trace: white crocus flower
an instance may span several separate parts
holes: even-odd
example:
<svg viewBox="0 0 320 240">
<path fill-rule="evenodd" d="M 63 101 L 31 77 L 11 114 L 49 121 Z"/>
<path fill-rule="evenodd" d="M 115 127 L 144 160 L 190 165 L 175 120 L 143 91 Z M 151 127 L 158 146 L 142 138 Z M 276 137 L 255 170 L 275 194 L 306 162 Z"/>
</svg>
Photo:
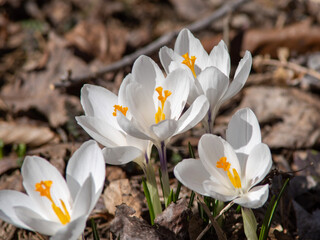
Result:
<svg viewBox="0 0 320 240">
<path fill-rule="evenodd" d="M 87 218 L 94 207 L 103 189 L 105 176 L 105 165 L 102 153 L 96 142 L 92 141 L 88 141 L 81 146 L 74 154 L 69 161 L 66 171 L 66 181 L 61 175 L 58 170 L 45 159 L 35 156 L 27 156 L 24 161 L 22 167 L 21 172 L 23 179 L 23 184 L 27 194 L 11 190 L 4 190 L 0 191 L 0 218 L 18 227 L 37 232 L 46 235 L 52 236 L 51 239 L 77 239 L 81 234 L 85 227 Z"/>
<path fill-rule="evenodd" d="M 212 133 L 213 123 L 220 106 L 226 101 L 235 95 L 241 90 L 245 83 L 251 70 L 252 60 L 250 52 L 246 51 L 244 56 L 241 60 L 236 70 L 233 81 L 229 83 L 230 65 L 230 58 L 227 47 L 223 41 L 213 48 L 210 54 L 206 52 L 201 43 L 187 28 L 180 31 L 173 50 L 166 47 L 161 48 L 159 54 L 161 62 L 166 72 L 169 73 L 178 68 L 182 68 L 186 70 L 192 78 L 190 94 L 188 98 L 188 103 L 193 102 L 196 97 L 203 94 L 207 97 L 210 104 L 209 110 L 203 122 L 207 132 Z"/>
<path fill-rule="evenodd" d="M 113 165 L 121 165 L 133 161 L 137 163 L 142 168 L 145 173 L 149 190 L 153 202 L 155 214 L 158 214 L 162 211 L 155 180 L 153 167 L 149 164 L 152 145 L 152 142 L 147 140 L 138 139 L 127 134 L 119 125 L 117 121 L 118 112 L 120 112 L 130 119 L 131 119 L 131 115 L 124 101 L 124 96 L 129 78 L 125 78 L 120 87 L 118 96 L 103 87 L 87 84 L 84 85 L 81 90 L 81 103 L 85 113 L 85 115 L 76 117 L 78 124 L 94 139 L 104 146 L 103 150 L 102 150 L 106 163 Z"/>
<path fill-rule="evenodd" d="M 124 96 L 124 100 L 125 104 L 132 115 L 131 119 L 122 114 L 118 114 L 118 123 L 128 134 L 141 139 L 150 140 L 158 147 L 168 142 L 172 136 L 179 134 L 188 130 L 197 124 L 203 118 L 207 111 L 209 106 L 205 96 L 201 96 L 197 97 L 191 106 L 183 114 L 189 92 L 189 84 L 186 84 L 189 80 L 187 73 L 181 69 L 172 72 L 165 78 L 160 69 L 152 59 L 146 56 L 141 56 L 135 62 L 133 66 L 132 73 L 127 76 L 128 82 Z"/>
<path fill-rule="evenodd" d="M 208 110 L 209 105 L 205 96 L 203 95 L 197 97 L 189 108 L 183 113 L 189 93 L 188 74 L 182 69 L 178 69 L 168 74 L 166 79 L 162 72 L 155 62 L 150 58 L 146 56 L 141 56 L 135 62 L 133 66 L 132 73 L 125 78 L 128 80 L 124 97 L 124 102 L 131 114 L 132 118 L 130 119 L 120 112 L 118 115 L 118 122 L 122 129 L 129 134 L 137 138 L 152 141 L 157 148 L 159 153 L 162 175 L 162 179 L 165 201 L 170 193 L 167 168 L 166 151 L 166 145 L 173 136 L 186 131 L 193 127 L 202 120 Z"/>
<path fill-rule="evenodd" d="M 222 201 L 231 201 L 247 208 L 257 208 L 262 206 L 268 198 L 268 185 L 256 186 L 266 175 L 270 170 L 272 163 L 270 150 L 266 144 L 261 143 L 260 129 L 256 117 L 250 109 L 242 109 L 235 114 L 229 124 L 227 132 L 227 139 L 230 143 L 217 136 L 210 134 L 206 134 L 201 137 L 198 147 L 200 160 L 192 159 L 185 159 L 175 167 L 174 172 L 176 178 L 189 188 L 203 195 L 212 197 Z"/>
<path fill-rule="evenodd" d="M 120 111 L 130 118 L 130 113 L 127 106 L 124 105 L 123 95 L 128 81 L 125 78 L 119 90 L 119 97 L 110 91 L 102 87 L 86 84 L 81 90 L 81 103 L 85 113 L 85 115 L 76 117 L 78 124 L 94 139 L 104 146 L 103 152 L 106 162 L 113 165 L 121 165 L 135 160 L 142 168 L 146 160 L 149 160 L 152 143 L 144 140 L 134 138 L 122 130 L 117 121 L 117 112 Z"/>
</svg>

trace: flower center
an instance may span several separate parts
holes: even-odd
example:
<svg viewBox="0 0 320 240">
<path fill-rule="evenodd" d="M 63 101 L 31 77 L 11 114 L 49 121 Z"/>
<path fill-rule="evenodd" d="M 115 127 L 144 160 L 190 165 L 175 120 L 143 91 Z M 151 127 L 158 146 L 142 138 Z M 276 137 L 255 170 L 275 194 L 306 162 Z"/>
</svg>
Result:
<svg viewBox="0 0 320 240">
<path fill-rule="evenodd" d="M 185 60 L 182 61 L 182 64 L 184 64 L 189 67 L 193 74 L 196 79 L 195 66 L 195 62 L 196 58 L 195 56 L 191 56 L 191 58 L 189 58 L 189 56 L 188 52 L 183 55 L 182 56 Z"/>
<path fill-rule="evenodd" d="M 234 167 L 232 170 L 232 174 L 230 171 L 231 164 L 228 162 L 226 157 L 221 157 L 217 163 L 216 162 L 216 166 L 217 168 L 221 168 L 225 171 L 227 171 L 227 174 L 232 184 L 235 188 L 241 188 L 241 181 L 238 173 Z"/>
<path fill-rule="evenodd" d="M 62 224 L 64 225 L 70 222 L 70 216 L 68 211 L 63 200 L 60 199 L 61 204 L 63 208 L 63 210 L 55 204 L 51 196 L 50 190 L 52 183 L 51 179 L 46 181 L 41 181 L 40 183 L 36 183 L 35 186 L 35 191 L 37 191 L 41 194 L 39 195 L 42 196 L 49 198 L 48 199 L 52 204 L 52 208 L 55 213 L 59 219 Z"/>
<path fill-rule="evenodd" d="M 117 116 L 117 110 L 121 112 L 125 117 L 128 110 L 128 107 L 123 107 L 120 105 L 114 105 L 114 109 L 113 116 Z"/>
<path fill-rule="evenodd" d="M 155 120 L 156 124 L 163 120 L 165 120 L 165 114 L 163 113 L 164 107 L 165 102 L 170 95 L 172 94 L 169 90 L 165 90 L 163 91 L 163 88 L 160 86 L 155 89 L 159 95 L 158 98 L 158 99 L 161 103 L 161 107 L 159 106 L 158 105 L 158 110 L 156 114 L 155 115 Z M 163 93 L 161 92 L 164 92 L 164 96 Z"/>
</svg>

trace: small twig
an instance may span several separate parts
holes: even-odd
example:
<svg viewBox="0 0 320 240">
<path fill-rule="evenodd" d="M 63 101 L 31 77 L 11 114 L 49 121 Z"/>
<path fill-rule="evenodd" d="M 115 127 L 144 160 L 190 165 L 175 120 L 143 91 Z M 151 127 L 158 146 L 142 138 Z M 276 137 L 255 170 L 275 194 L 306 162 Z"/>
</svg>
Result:
<svg viewBox="0 0 320 240">
<path fill-rule="evenodd" d="M 306 74 L 307 74 L 314 77 L 319 80 L 320 80 L 320 73 L 312 69 L 304 67 L 295 63 L 287 61 L 282 61 L 275 59 L 271 59 L 259 57 L 258 57 L 254 59 L 254 65 L 260 66 L 263 65 L 268 65 L 272 66 L 281 67 L 287 68 L 299 73 Z"/>
<path fill-rule="evenodd" d="M 197 194 L 197 197 L 199 201 L 209 218 L 211 222 L 207 225 L 205 229 L 200 233 L 196 240 L 200 240 L 210 228 L 212 226 L 214 227 L 217 234 L 219 240 L 226 239 L 225 233 L 223 231 L 220 227 L 217 221 L 219 217 L 227 211 L 234 203 L 235 202 L 231 202 L 221 210 L 219 214 L 213 218 L 213 217 L 208 207 L 204 202 L 202 196 L 201 196 Z"/>
<path fill-rule="evenodd" d="M 85 82 L 90 79 L 93 79 L 97 77 L 105 74 L 112 71 L 115 71 L 131 64 L 141 55 L 149 55 L 158 50 L 163 46 L 167 44 L 177 37 L 177 36 L 180 31 L 180 29 L 168 33 L 164 35 L 148 45 L 140 49 L 135 52 L 124 57 L 120 60 L 111 64 L 101 68 L 94 72 L 90 72 L 78 77 L 74 77 L 70 76 L 67 78 L 61 79 L 62 81 L 54 84 L 54 87 L 68 87 L 75 83 Z M 207 17 L 203 19 L 197 21 L 185 27 L 191 31 L 195 32 L 199 31 L 207 27 L 214 21 L 237 9 L 243 4 L 250 0 L 234 0 L 236 1 L 229 2 L 225 4 L 220 8 Z"/>
</svg>

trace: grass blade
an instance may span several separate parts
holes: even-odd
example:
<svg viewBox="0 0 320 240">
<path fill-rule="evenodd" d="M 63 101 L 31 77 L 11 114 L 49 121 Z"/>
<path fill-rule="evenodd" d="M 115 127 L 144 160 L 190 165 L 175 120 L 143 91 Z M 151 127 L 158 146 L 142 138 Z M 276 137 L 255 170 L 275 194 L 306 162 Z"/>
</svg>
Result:
<svg viewBox="0 0 320 240">
<path fill-rule="evenodd" d="M 96 224 L 93 218 L 91 218 L 91 224 L 92 228 L 93 238 L 95 240 L 100 240 L 100 239 L 96 226 Z"/>
<path fill-rule="evenodd" d="M 151 223 L 151 225 L 154 225 L 154 221 L 155 217 L 153 206 L 150 195 L 146 182 L 145 178 L 143 178 L 142 181 L 144 193 L 146 198 L 149 210 L 150 219 Z"/>
<path fill-rule="evenodd" d="M 273 196 L 267 209 L 267 210 L 259 236 L 259 240 L 266 240 L 268 236 L 269 231 L 273 217 L 278 205 L 281 198 L 288 183 L 290 179 L 288 178 L 287 178 L 282 187 L 279 194 L 278 195 L 276 200 L 275 201 L 275 196 Z"/>
<path fill-rule="evenodd" d="M 178 200 L 181 188 L 182 185 L 181 182 L 178 181 L 178 184 L 176 192 L 174 195 L 173 203 L 174 202 L 175 204 L 177 200 Z"/>
</svg>

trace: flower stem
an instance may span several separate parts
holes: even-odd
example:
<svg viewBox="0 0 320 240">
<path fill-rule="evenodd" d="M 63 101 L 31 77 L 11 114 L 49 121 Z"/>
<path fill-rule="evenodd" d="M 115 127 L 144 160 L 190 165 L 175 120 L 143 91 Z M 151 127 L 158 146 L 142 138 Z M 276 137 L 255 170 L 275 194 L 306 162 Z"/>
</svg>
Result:
<svg viewBox="0 0 320 240">
<path fill-rule="evenodd" d="M 163 194 L 165 204 L 166 208 L 168 204 L 167 201 L 170 194 L 170 188 L 168 171 L 167 167 L 167 163 L 166 148 L 165 144 L 162 140 L 160 147 L 157 147 L 159 155 L 161 168 L 161 178 Z"/>
<path fill-rule="evenodd" d="M 156 216 L 162 212 L 162 209 L 157 187 L 154 170 L 152 166 L 153 165 L 149 163 L 147 164 L 146 165 L 146 181 L 153 207 L 153 208 L 155 215 Z"/>
</svg>

